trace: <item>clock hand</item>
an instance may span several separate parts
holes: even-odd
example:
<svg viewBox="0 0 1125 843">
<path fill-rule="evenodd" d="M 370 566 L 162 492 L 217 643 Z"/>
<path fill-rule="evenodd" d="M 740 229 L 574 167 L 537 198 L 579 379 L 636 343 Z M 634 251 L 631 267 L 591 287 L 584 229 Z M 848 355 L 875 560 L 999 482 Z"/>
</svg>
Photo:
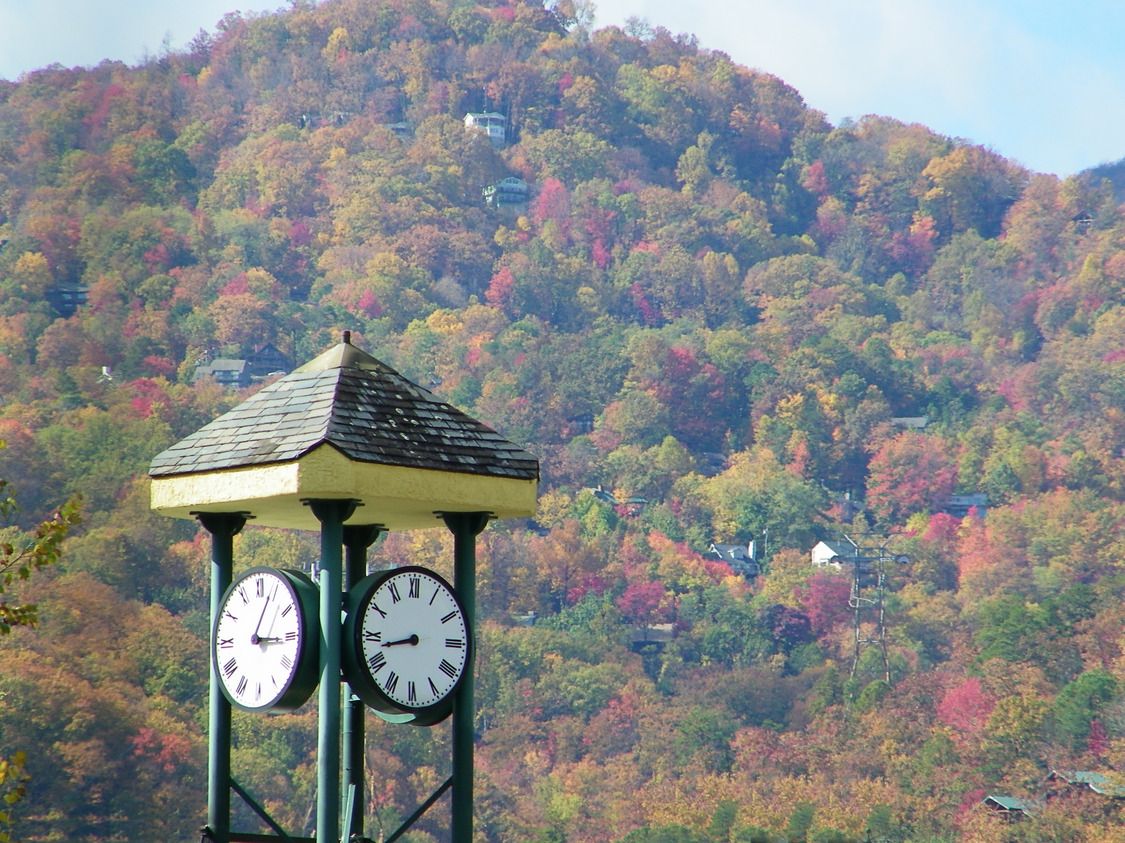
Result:
<svg viewBox="0 0 1125 843">
<path fill-rule="evenodd" d="M 405 644 L 416 645 L 419 643 L 419 637 L 415 634 L 409 635 L 409 637 L 394 641 L 387 642 L 383 644 L 383 647 L 388 647 Z"/>
<path fill-rule="evenodd" d="M 262 640 L 258 634 L 263 619 L 270 602 L 270 597 L 267 596 L 253 634 L 251 636 L 251 645 L 259 644 Z"/>
</svg>

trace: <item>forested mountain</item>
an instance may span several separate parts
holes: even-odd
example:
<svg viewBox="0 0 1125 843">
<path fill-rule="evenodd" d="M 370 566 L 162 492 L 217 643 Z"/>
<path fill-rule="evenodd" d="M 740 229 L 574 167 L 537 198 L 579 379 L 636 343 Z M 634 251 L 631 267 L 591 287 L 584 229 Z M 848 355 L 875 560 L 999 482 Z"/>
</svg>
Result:
<svg viewBox="0 0 1125 843">
<path fill-rule="evenodd" d="M 63 501 L 81 494 L 83 517 L 56 564 L 33 573 L 17 595 L 39 603 L 40 626 L 0 637 L 0 755 L 27 750 L 27 797 L 12 807 L 18 841 L 192 840 L 205 817 L 208 539 L 192 526 L 148 511 L 150 458 L 256 390 L 196 377 L 200 366 L 276 351 L 298 366 L 353 332 L 353 342 L 540 457 L 543 476 L 538 520 L 494 523 L 480 538 L 477 823 L 481 841 L 679 843 L 773 841 L 1122 841 L 1125 779 L 1125 306 L 1125 222 L 1111 183 L 1092 174 L 1064 180 L 1027 171 L 991 151 L 881 116 L 833 127 L 783 81 L 656 27 L 592 29 L 583 3 L 485 0 L 296 0 L 284 14 L 224 18 L 215 32 L 138 67 L 48 68 L 0 85 L 0 471 L 20 502 L 0 537 L 16 546 Z M 291 715 L 235 717 L 234 774 L 291 833 L 308 834 L 315 814 L 315 705 Z M 369 726 L 368 835 L 389 834 L 448 774 L 448 730 Z M 851 568 L 813 567 L 809 553 L 819 540 L 846 547 L 845 532 L 864 549 L 908 558 L 887 570 L 885 666 L 873 615 L 862 612 L 858 664 Z M 236 539 L 236 565 L 308 566 L 318 553 L 317 536 L 249 527 Z M 372 552 L 373 564 L 449 564 L 445 531 L 389 534 Z M 732 566 L 708 549 L 754 539 L 757 562 Z M 1021 799 L 1031 813 L 1009 823 L 981 801 L 991 795 Z M 437 810 L 406 841 L 444 840 L 445 812 Z M 467 114 L 496 114 L 495 137 L 464 122 Z M 1105 775 L 1100 792 L 1051 772 Z"/>
</svg>

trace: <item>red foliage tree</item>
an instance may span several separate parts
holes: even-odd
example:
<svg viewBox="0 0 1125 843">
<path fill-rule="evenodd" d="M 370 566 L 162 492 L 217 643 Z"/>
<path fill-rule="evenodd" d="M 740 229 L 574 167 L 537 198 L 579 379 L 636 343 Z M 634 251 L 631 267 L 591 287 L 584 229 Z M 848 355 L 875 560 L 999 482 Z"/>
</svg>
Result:
<svg viewBox="0 0 1125 843">
<path fill-rule="evenodd" d="M 957 476 L 957 469 L 944 442 L 931 436 L 910 432 L 904 432 L 883 444 L 871 460 L 866 502 L 875 514 L 885 521 L 893 523 L 917 511 L 932 511 L 938 508 L 953 491 Z"/>
<path fill-rule="evenodd" d="M 949 689 L 943 697 L 937 708 L 937 715 L 941 722 L 969 736 L 978 735 L 984 728 L 995 705 L 995 699 L 985 691 L 979 678 L 971 677 L 960 684 Z"/>
<path fill-rule="evenodd" d="M 849 577 L 833 572 L 821 571 L 812 575 L 806 584 L 796 590 L 801 609 L 809 619 L 813 632 L 817 637 L 821 637 L 835 629 L 849 617 L 852 611 L 848 604 L 851 582 Z"/>
</svg>

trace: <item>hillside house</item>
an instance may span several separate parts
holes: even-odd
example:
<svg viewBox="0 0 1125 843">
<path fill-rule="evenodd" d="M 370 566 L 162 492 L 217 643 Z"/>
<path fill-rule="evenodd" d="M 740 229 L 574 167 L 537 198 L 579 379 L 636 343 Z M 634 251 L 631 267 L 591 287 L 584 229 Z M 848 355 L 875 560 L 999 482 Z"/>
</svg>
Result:
<svg viewBox="0 0 1125 843">
<path fill-rule="evenodd" d="M 760 572 L 760 566 L 756 559 L 756 550 L 755 543 L 752 539 L 747 545 L 721 544 L 712 542 L 709 546 L 707 553 L 708 558 L 716 558 L 728 564 L 734 573 L 747 578 L 756 577 Z"/>
<path fill-rule="evenodd" d="M 529 196 L 529 188 L 526 181 L 517 177 L 509 176 L 482 189 L 482 195 L 487 205 L 493 208 L 515 206 L 526 206 Z"/>
<path fill-rule="evenodd" d="M 64 318 L 68 318 L 76 312 L 78 308 L 83 306 L 87 303 L 88 287 L 75 284 L 63 284 L 48 291 L 46 296 L 48 301 L 57 313 Z"/>
<path fill-rule="evenodd" d="M 1034 805 L 1027 800 L 1012 796 L 1004 795 L 987 795 L 980 804 L 983 808 L 996 814 L 1011 822 L 1021 820 L 1032 814 Z"/>
<path fill-rule="evenodd" d="M 242 388 L 248 386 L 251 382 L 251 376 L 249 364 L 246 360 L 240 359 L 217 358 L 211 362 L 197 367 L 193 376 L 193 383 L 198 382 L 206 378 L 211 378 L 221 385 L 236 388 Z"/>
<path fill-rule="evenodd" d="M 662 651 L 667 643 L 675 637 L 675 629 L 673 623 L 658 623 L 654 624 L 640 625 L 634 627 L 630 635 L 630 647 L 635 652 L 648 648 Z"/>
<path fill-rule="evenodd" d="M 891 417 L 891 423 L 896 426 L 908 430 L 924 430 L 928 425 L 930 420 L 928 416 L 897 417 Z"/>
<path fill-rule="evenodd" d="M 1125 799 L 1125 784 L 1113 780 L 1104 774 L 1094 771 L 1074 771 L 1052 770 L 1046 780 L 1055 785 L 1055 795 L 1066 789 L 1088 789 L 1100 795 L 1118 799 Z"/>
<path fill-rule="evenodd" d="M 262 378 L 275 373 L 288 373 L 293 367 L 292 360 L 271 343 L 267 343 L 253 352 L 246 360 L 251 378 Z"/>
<path fill-rule="evenodd" d="M 810 552 L 811 562 L 814 567 L 821 567 L 830 566 L 839 570 L 848 559 L 855 555 L 855 549 L 851 546 L 833 542 L 819 541 Z"/>
<path fill-rule="evenodd" d="M 483 131 L 495 147 L 503 147 L 506 143 L 507 119 L 505 115 L 495 112 L 471 112 L 465 114 L 464 123 L 466 129 Z"/>
<path fill-rule="evenodd" d="M 951 495 L 943 507 L 943 511 L 958 518 L 965 518 L 973 509 L 979 517 L 983 517 L 986 513 L 988 504 L 988 495 L 981 493 L 976 494 L 958 495 Z"/>
</svg>

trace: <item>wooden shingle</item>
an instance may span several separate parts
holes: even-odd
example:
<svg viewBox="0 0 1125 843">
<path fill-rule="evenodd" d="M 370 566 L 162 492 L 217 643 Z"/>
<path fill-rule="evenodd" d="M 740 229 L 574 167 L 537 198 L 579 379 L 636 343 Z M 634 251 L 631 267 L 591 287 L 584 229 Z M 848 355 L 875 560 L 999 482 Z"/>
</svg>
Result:
<svg viewBox="0 0 1125 843">
<path fill-rule="evenodd" d="M 252 495 L 239 494 L 247 479 L 262 482 L 266 468 L 297 467 L 326 447 L 360 468 L 344 473 L 355 476 L 351 482 L 342 478 L 340 489 L 325 489 L 324 479 L 318 477 L 315 487 L 293 489 L 293 478 L 281 472 L 277 494 L 286 497 L 352 497 L 371 507 L 363 516 L 384 524 L 383 512 L 411 507 L 393 495 L 391 500 L 372 499 L 369 486 L 385 485 L 386 472 L 375 478 L 380 468 L 461 474 L 494 481 L 512 481 L 535 490 L 538 479 L 538 462 L 533 455 L 503 438 L 491 428 L 452 407 L 346 340 L 267 387 L 155 457 L 150 465 L 154 508 L 185 517 L 193 511 L 220 511 L 236 504 L 253 514 L 277 509 L 267 486 Z M 447 511 L 494 510 L 486 505 L 452 497 L 443 508 L 441 493 L 419 492 L 418 507 L 439 507 Z M 529 507 L 520 503 L 518 514 Z M 416 477 L 407 485 L 418 486 Z"/>
</svg>

